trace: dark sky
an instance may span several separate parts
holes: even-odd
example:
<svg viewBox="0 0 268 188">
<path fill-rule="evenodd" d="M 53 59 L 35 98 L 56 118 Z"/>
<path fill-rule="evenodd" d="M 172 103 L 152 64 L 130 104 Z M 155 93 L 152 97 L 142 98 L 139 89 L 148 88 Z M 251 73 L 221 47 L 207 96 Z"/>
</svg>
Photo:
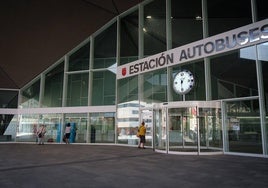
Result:
<svg viewBox="0 0 268 188">
<path fill-rule="evenodd" d="M 69 51 L 80 43 L 102 26 L 120 13 L 142 1 L 140 0 L 6 0 L 0 2 L 0 21 L 1 25 L 0 34 L 0 88 L 20 88 L 62 57 Z"/>
</svg>

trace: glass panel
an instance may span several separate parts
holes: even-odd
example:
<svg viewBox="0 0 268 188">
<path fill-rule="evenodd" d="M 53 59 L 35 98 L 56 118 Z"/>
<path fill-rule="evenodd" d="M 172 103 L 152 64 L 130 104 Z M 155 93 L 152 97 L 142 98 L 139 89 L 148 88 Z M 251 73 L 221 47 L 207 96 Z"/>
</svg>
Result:
<svg viewBox="0 0 268 188">
<path fill-rule="evenodd" d="M 94 69 L 103 68 L 107 68 L 114 65 L 115 64 L 116 66 L 116 53 L 117 33 L 117 25 L 115 22 L 113 25 L 103 31 L 102 33 L 95 37 L 94 42 L 94 62 L 93 67 Z"/>
<path fill-rule="evenodd" d="M 0 108 L 17 108 L 18 104 L 18 91 L 0 90 Z"/>
<path fill-rule="evenodd" d="M 223 32 L 243 26 L 252 23 L 251 12 L 251 0 L 234 0 L 236 1 L 230 0 L 209 0 L 207 1 L 208 9 L 207 7 L 208 13 L 208 20 L 209 32 L 209 36 L 212 36 Z"/>
<path fill-rule="evenodd" d="M 63 84 L 64 68 L 64 64 L 62 63 L 55 68 L 45 75 L 45 86 L 44 97 L 42 107 L 61 107 L 62 105 L 62 100 Z"/>
<path fill-rule="evenodd" d="M 268 18 L 268 11 L 267 13 L 268 1 L 266 0 L 256 0 L 257 8 L 257 19 L 258 21 L 260 20 L 264 20 L 262 19 Z"/>
<path fill-rule="evenodd" d="M 2 114 L 0 114 L 0 135 L 4 135 L 5 132 L 9 124 L 13 118 L 14 115 Z"/>
<path fill-rule="evenodd" d="M 256 95 L 258 90 L 257 85 L 257 80 L 255 60 L 249 59 L 242 55 L 241 50 L 239 50 L 225 55 L 211 59 L 211 71 L 212 93 L 212 99 L 220 99 L 238 97 L 246 97 Z"/>
<path fill-rule="evenodd" d="M 264 140 L 267 144 L 267 152 L 268 150 L 268 114 L 268 53 L 267 55 L 268 47 L 268 43 L 264 43 L 257 46 L 258 52 L 258 63 L 261 63 L 263 79 L 262 77 L 263 85 L 264 100 L 262 101 L 264 104 L 265 112 L 266 116 L 265 121 L 265 129 L 266 133 L 264 133 L 266 136 L 266 140 Z"/>
<path fill-rule="evenodd" d="M 125 17 L 120 20 L 120 27 L 121 31 L 120 32 L 120 65 L 122 65 L 133 61 L 138 59 L 138 50 L 139 46 L 138 41 L 138 11 L 136 11 Z"/>
<path fill-rule="evenodd" d="M 227 132 L 229 143 L 229 152 L 257 153 L 262 154 L 262 146 L 261 129 L 260 122 L 259 105 L 258 100 L 249 100 L 247 101 L 227 102 L 226 105 L 227 115 L 226 119 L 227 123 L 227 128 L 228 132 Z"/>
<path fill-rule="evenodd" d="M 9 90 L 1 91 L 0 89 L 0 108 L 4 109 L 5 108 L 17 108 L 18 104 L 18 91 L 7 91 Z M 9 127 L 14 115 L 2 114 L 0 114 L 0 141 L 10 141 L 15 138 L 15 132 L 9 135 L 7 135 L 7 128 Z M 3 136 L 4 135 L 6 136 Z"/>
<path fill-rule="evenodd" d="M 199 108 L 199 126 L 200 140 L 201 152 L 204 151 L 215 151 L 216 148 L 222 150 L 222 133 L 221 116 L 221 112 L 219 109 L 203 108 Z"/>
<path fill-rule="evenodd" d="M 162 150 L 166 150 L 167 145 L 166 140 L 167 136 L 166 123 L 166 108 L 161 108 L 163 109 L 158 109 L 154 110 L 154 121 L 153 119 L 155 131 L 154 138 L 154 145 L 155 149 Z"/>
<path fill-rule="evenodd" d="M 143 102 L 147 103 L 162 102 L 166 102 L 167 100 L 167 78 L 166 69 L 161 69 L 163 70 L 159 70 L 148 73 L 144 75 L 143 76 L 143 84 L 142 82 L 143 90 L 143 96 L 141 96 Z"/>
<path fill-rule="evenodd" d="M 39 125 L 39 115 L 21 115 L 20 120 L 20 122 L 16 131 L 16 141 L 23 142 L 36 142 L 37 144 L 37 138 L 36 133 L 38 129 Z"/>
<path fill-rule="evenodd" d="M 267 55 L 268 47 L 268 43 L 264 43 L 257 46 L 258 52 L 258 58 L 259 62 L 257 63 L 261 63 L 262 67 L 263 81 L 263 85 L 265 101 L 263 101 L 265 104 L 266 114 L 268 114 L 268 53 Z"/>
<path fill-rule="evenodd" d="M 153 112 L 150 108 L 150 110 L 146 109 L 142 110 L 141 111 L 141 122 L 142 120 L 145 124 L 146 130 L 145 140 L 146 138 L 145 146 L 150 146 L 151 148 L 152 144 L 153 128 Z M 134 134 L 135 137 L 137 132 L 134 132 L 135 136 Z M 137 137 L 136 138 L 137 140 Z"/>
<path fill-rule="evenodd" d="M 118 98 L 117 96 L 118 103 L 120 103 L 132 101 L 137 101 L 138 99 L 138 76 L 133 76 L 135 77 L 131 77 L 123 79 L 118 80 Z"/>
<path fill-rule="evenodd" d="M 1 135 L 7 135 L 7 129 L 10 124 L 10 123 L 12 120 L 14 116 L 15 115 L 0 114 L 0 141 L 2 140 L 1 137 L 2 139 Z M 3 139 L 7 141 L 9 140 Z M 14 137 L 13 138 L 14 140 Z"/>
<path fill-rule="evenodd" d="M 61 138 L 62 122 L 61 114 L 42 114 L 44 115 L 40 115 L 39 126 L 42 125 L 44 125 L 46 130 L 46 133 L 44 138 L 45 142 L 57 142 L 57 143 L 61 142 Z"/>
<path fill-rule="evenodd" d="M 89 69 L 89 56 L 90 48 L 90 44 L 89 42 L 86 44 L 69 57 L 69 67 L 68 71 L 72 71 L 87 70 Z"/>
<path fill-rule="evenodd" d="M 83 73 L 85 74 L 72 74 L 68 76 L 68 85 L 67 102 L 67 106 L 87 106 L 88 104 L 88 83 L 89 77 L 88 73 Z"/>
<path fill-rule="evenodd" d="M 203 61 L 201 62 L 197 62 L 193 64 L 189 64 L 180 66 L 173 67 L 172 70 L 172 74 L 169 86 L 170 96 L 171 96 L 170 100 L 173 101 L 183 101 L 184 99 L 187 100 L 205 100 L 205 78 L 204 65 Z M 187 70 L 189 71 L 193 74 L 194 80 L 194 84 L 193 88 L 189 91 L 189 93 L 184 94 L 184 96 L 181 94 L 179 94 L 174 90 L 173 85 L 174 79 L 176 74 L 183 70 Z"/>
<path fill-rule="evenodd" d="M 169 139 L 169 150 L 172 151 L 182 151 L 193 152 L 197 152 L 197 135 L 197 127 L 196 108 L 194 107 L 192 108 L 187 108 L 169 109 L 169 127 Z"/>
<path fill-rule="evenodd" d="M 8 124 L 7 123 L 0 126 L 1 128 L 0 141 L 5 141 L 3 142 L 10 141 L 15 141 L 16 135 L 17 135 L 18 121 L 18 115 L 9 115 L 6 117 L 11 118 L 12 116 L 12 118 Z M 3 119 L 6 115 L 4 115 L 4 117 L 3 116 L 2 114 Z"/>
<path fill-rule="evenodd" d="M 40 79 L 34 83 L 25 89 L 24 88 L 21 92 L 21 100 L 20 107 L 25 108 L 32 108 L 39 107 L 39 102 L 40 84 Z"/>
<path fill-rule="evenodd" d="M 116 72 L 116 57 L 112 57 L 110 58 L 95 58 L 94 63 L 95 63 L 94 65 L 94 69 L 102 68 L 106 68 L 106 67 L 110 70 L 114 72 Z"/>
<path fill-rule="evenodd" d="M 138 101 L 133 101 L 129 102 L 118 104 L 117 109 L 117 125 L 118 123 L 117 132 L 117 139 L 118 143 L 134 145 L 138 143 L 138 139 L 136 136 L 139 124 L 139 105 Z"/>
<path fill-rule="evenodd" d="M 91 113 L 90 116 L 90 124 L 91 136 L 90 141 L 91 139 L 91 143 L 115 143 L 115 113 L 111 112 L 107 112 L 105 113 Z"/>
<path fill-rule="evenodd" d="M 185 109 L 181 108 L 177 109 L 173 108 L 175 109 L 169 109 L 168 112 L 169 133 L 169 150 L 171 151 L 175 151 L 180 149 L 184 144 L 183 125 L 183 121 L 187 120 L 186 119 L 184 115 L 185 113 Z"/>
<path fill-rule="evenodd" d="M 145 6 L 144 7 L 144 29 L 143 27 L 144 35 L 144 55 L 147 56 L 155 54 L 164 51 L 166 51 L 166 2 L 162 0 L 155 0 Z"/>
<path fill-rule="evenodd" d="M 87 114 L 66 114 L 65 117 L 65 125 L 68 123 L 70 123 L 71 126 L 70 139 L 69 138 L 70 143 L 86 143 L 88 138 L 88 130 L 87 132 L 88 121 Z M 65 130 L 64 128 L 63 131 Z"/>
<path fill-rule="evenodd" d="M 201 0 L 190 0 L 184 1 L 172 0 L 171 2 L 172 8 L 171 12 L 172 18 L 171 22 L 172 24 L 172 48 L 180 46 L 199 40 L 203 38 L 202 31 L 202 7 Z"/>
<path fill-rule="evenodd" d="M 114 105 L 115 103 L 115 89 L 116 77 L 115 73 L 108 71 L 104 71 L 100 72 L 93 72 L 92 97 L 92 104 L 93 106 L 100 105 Z"/>
</svg>

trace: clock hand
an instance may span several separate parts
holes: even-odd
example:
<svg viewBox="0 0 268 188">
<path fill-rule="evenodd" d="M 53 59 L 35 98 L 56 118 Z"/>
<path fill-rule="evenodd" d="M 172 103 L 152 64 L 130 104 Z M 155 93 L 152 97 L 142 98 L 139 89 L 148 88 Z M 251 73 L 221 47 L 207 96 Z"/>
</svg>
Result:
<svg viewBox="0 0 268 188">
<path fill-rule="evenodd" d="M 181 86 L 183 84 L 185 77 L 182 77 L 181 80 Z"/>
</svg>

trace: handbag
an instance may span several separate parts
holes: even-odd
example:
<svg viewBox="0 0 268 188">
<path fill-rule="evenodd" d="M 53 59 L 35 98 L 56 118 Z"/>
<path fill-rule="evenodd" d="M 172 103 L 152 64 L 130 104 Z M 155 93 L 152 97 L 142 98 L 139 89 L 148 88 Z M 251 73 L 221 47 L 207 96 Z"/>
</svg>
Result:
<svg viewBox="0 0 268 188">
<path fill-rule="evenodd" d="M 43 137 L 43 133 L 44 127 L 42 128 L 40 133 L 38 133 L 38 136 L 39 138 Z"/>
<path fill-rule="evenodd" d="M 63 142 L 66 142 L 66 135 L 64 135 L 63 138 Z"/>
<path fill-rule="evenodd" d="M 39 133 L 38 136 L 40 139 L 42 137 L 42 133 Z"/>
<path fill-rule="evenodd" d="M 138 137 L 140 137 L 139 131 L 140 133 L 140 127 L 139 127 L 136 135 Z"/>
</svg>

